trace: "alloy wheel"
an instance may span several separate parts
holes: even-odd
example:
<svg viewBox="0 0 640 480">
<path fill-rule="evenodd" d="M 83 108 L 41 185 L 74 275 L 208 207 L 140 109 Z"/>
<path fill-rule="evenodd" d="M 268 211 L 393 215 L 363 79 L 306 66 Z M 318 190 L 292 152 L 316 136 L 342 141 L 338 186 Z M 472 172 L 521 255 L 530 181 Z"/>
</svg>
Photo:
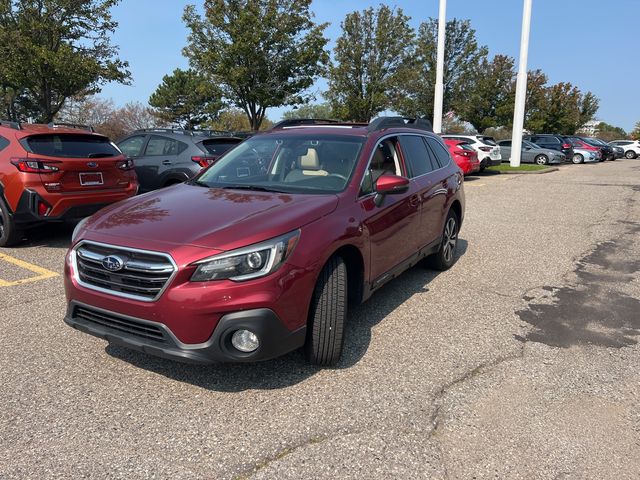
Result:
<svg viewBox="0 0 640 480">
<path fill-rule="evenodd" d="M 580 154 L 574 154 L 572 159 L 574 164 L 579 164 L 583 162 L 583 156 Z"/>
<path fill-rule="evenodd" d="M 444 258 L 447 263 L 451 262 L 456 249 L 457 243 L 457 229 L 456 222 L 455 218 L 450 217 L 447 222 L 445 227 L 443 240 L 444 244 L 443 253 Z"/>
</svg>

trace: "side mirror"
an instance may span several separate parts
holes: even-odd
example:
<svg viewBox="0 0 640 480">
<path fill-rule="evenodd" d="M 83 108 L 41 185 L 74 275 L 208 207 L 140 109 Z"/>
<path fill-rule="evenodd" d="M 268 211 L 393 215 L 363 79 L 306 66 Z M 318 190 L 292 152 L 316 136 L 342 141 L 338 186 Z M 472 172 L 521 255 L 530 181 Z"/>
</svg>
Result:
<svg viewBox="0 0 640 480">
<path fill-rule="evenodd" d="M 375 189 L 377 194 L 375 200 L 377 206 L 379 206 L 386 195 L 402 194 L 408 190 L 410 181 L 404 177 L 391 174 L 384 174 L 378 178 L 375 185 Z"/>
</svg>

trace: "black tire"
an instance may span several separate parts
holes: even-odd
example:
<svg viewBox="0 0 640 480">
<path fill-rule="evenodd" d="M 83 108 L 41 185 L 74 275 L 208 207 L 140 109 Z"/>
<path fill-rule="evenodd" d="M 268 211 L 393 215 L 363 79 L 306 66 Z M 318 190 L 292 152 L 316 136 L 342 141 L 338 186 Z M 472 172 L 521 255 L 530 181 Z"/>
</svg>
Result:
<svg viewBox="0 0 640 480">
<path fill-rule="evenodd" d="M 441 271 L 445 271 L 452 267 L 456 260 L 455 254 L 457 249 L 459 226 L 459 220 L 455 211 L 450 210 L 445 221 L 443 230 L 442 241 L 438 252 L 426 258 L 426 266 Z"/>
<path fill-rule="evenodd" d="M 535 157 L 535 163 L 539 165 L 547 165 L 549 161 L 548 157 L 546 155 L 542 154 L 539 155 Z"/>
<path fill-rule="evenodd" d="M 577 153 L 575 154 L 574 154 L 572 158 L 572 162 L 575 164 L 580 164 L 584 163 L 584 158 L 582 154 Z"/>
<path fill-rule="evenodd" d="M 637 155 L 633 150 L 630 150 L 626 151 L 624 156 L 628 159 L 634 159 L 638 156 Z"/>
<path fill-rule="evenodd" d="M 310 363 L 321 366 L 334 366 L 341 357 L 344 341 L 344 327 L 346 320 L 348 296 L 347 285 L 347 270 L 344 261 L 339 256 L 333 256 L 322 269 L 314 290 L 309 315 L 305 348 L 305 354 Z"/>
<path fill-rule="evenodd" d="M 12 246 L 20 242 L 23 237 L 23 231 L 17 228 L 10 215 L 8 209 L 2 200 L 0 198 L 0 247 L 7 247 Z"/>
</svg>

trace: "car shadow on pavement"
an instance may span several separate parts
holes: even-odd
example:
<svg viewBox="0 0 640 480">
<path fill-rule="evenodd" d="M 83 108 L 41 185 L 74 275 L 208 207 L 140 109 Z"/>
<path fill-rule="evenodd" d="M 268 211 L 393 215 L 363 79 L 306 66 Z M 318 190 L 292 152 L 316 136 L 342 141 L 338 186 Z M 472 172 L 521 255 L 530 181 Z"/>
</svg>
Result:
<svg viewBox="0 0 640 480">
<path fill-rule="evenodd" d="M 198 365 L 186 364 L 147 355 L 115 345 L 109 345 L 104 349 L 108 355 L 143 369 L 154 372 L 179 382 L 185 382 L 209 390 L 224 392 L 236 392 L 253 389 L 278 389 L 298 384 L 319 372 L 321 368 L 310 365 L 306 362 L 301 349 L 279 358 L 259 363 Z M 335 368 L 340 369 L 350 368 L 359 362 L 367 352 L 372 338 L 372 329 L 398 307 L 414 295 L 428 291 L 428 285 L 440 272 L 426 269 L 419 265 L 410 269 L 377 291 L 368 301 L 363 304 L 352 308 L 349 313 L 342 359 Z M 459 239 L 457 259 L 466 253 L 469 244 L 465 239 Z"/>
<path fill-rule="evenodd" d="M 24 249 L 38 247 L 63 248 L 68 248 L 71 243 L 71 237 L 75 224 L 59 223 L 54 223 L 37 227 L 28 230 L 25 234 L 25 240 L 21 243 L 11 248 L 15 249 Z"/>
</svg>

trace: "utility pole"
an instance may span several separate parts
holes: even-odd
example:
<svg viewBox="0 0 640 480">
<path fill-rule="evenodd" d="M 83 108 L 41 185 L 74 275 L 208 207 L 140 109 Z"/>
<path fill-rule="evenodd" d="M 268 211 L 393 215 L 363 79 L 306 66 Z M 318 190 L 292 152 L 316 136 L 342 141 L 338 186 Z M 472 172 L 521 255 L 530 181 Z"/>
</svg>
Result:
<svg viewBox="0 0 640 480">
<path fill-rule="evenodd" d="M 443 96 L 443 92 L 444 88 L 443 79 L 445 48 L 446 18 L 446 6 L 447 0 L 440 0 L 439 14 L 438 31 L 437 58 L 437 64 L 434 105 L 433 128 L 435 133 L 442 133 Z"/>
<path fill-rule="evenodd" d="M 520 166 L 521 158 L 522 143 L 527 85 L 527 70 L 528 54 L 530 31 L 532 4 L 532 0 L 524 0 L 519 66 L 517 78 L 515 108 L 514 113 L 511 150 L 510 167 L 516 167 Z"/>
</svg>

